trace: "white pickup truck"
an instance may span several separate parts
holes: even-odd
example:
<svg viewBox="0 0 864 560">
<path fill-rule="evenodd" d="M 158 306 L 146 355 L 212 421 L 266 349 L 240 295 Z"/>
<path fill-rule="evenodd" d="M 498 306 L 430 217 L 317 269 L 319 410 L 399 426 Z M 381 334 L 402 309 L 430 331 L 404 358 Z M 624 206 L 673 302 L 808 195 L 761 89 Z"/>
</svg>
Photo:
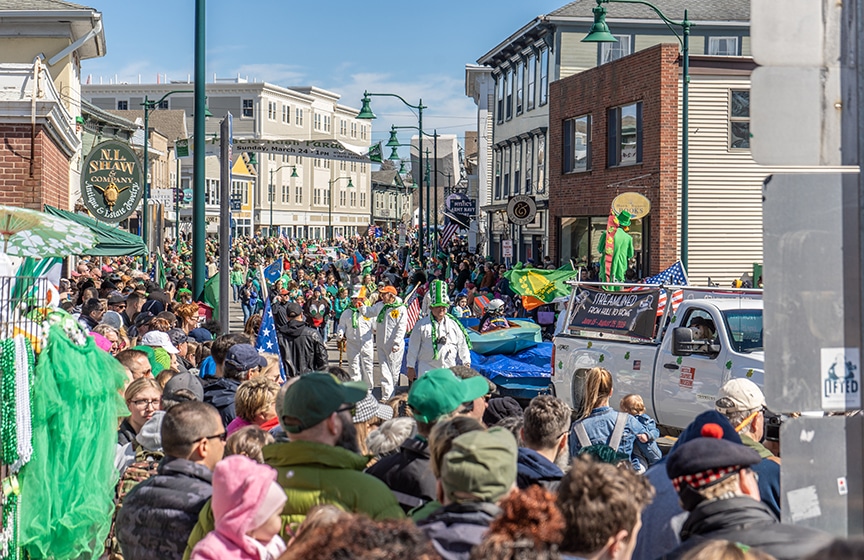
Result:
<svg viewBox="0 0 864 560">
<path fill-rule="evenodd" d="M 667 305 L 659 315 L 656 306 L 649 313 L 657 316 L 652 339 L 613 329 L 584 327 L 586 323 L 607 326 L 615 321 L 583 320 L 581 324 L 569 323 L 561 334 L 555 337 L 552 359 L 552 381 L 556 395 L 578 410 L 581 404 L 584 374 L 590 368 L 599 366 L 610 370 L 614 380 L 614 393 L 610 404 L 616 408 L 621 397 L 634 392 L 642 396 L 648 413 L 669 433 L 675 434 L 700 413 L 713 407 L 719 388 L 731 378 L 746 377 L 763 387 L 764 363 L 761 290 L 726 291 L 684 288 L 677 296 L 683 300 L 673 313 Z M 567 317 L 576 322 L 576 307 L 591 305 L 591 297 L 582 289 L 583 297 L 571 297 Z M 702 332 L 692 327 L 706 321 L 716 326 L 716 334 L 709 339 L 694 340 L 692 335 Z M 602 303 L 624 299 L 623 292 L 594 293 Z M 595 308 L 591 311 L 626 315 L 626 310 Z M 574 296 L 581 290 L 578 284 L 574 289 Z M 671 297 L 675 290 L 667 290 Z"/>
</svg>

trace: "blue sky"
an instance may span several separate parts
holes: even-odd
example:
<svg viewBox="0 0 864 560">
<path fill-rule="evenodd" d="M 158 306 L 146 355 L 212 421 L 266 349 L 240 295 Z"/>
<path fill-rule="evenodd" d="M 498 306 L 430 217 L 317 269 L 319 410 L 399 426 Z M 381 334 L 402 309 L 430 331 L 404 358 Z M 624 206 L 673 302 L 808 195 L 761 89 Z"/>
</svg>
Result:
<svg viewBox="0 0 864 560">
<path fill-rule="evenodd" d="M 207 82 L 212 82 L 214 73 L 221 78 L 240 76 L 284 86 L 312 85 L 342 94 L 341 103 L 359 108 L 363 90 L 397 93 L 414 105 L 422 97 L 424 105 L 424 129 L 464 137 L 464 131 L 476 129 L 476 106 L 464 93 L 464 68 L 535 17 L 566 4 L 567 0 L 436 0 L 421 2 L 410 0 L 369 0 L 362 2 L 343 0 L 253 0 L 241 3 L 224 0 L 207 1 Z M 158 73 L 172 80 L 184 80 L 193 73 L 194 0 L 93 0 L 85 3 L 103 13 L 108 55 L 83 62 L 82 75 L 84 80 L 91 76 L 92 83 L 108 83 L 116 77 L 122 82 L 154 83 Z M 397 100 L 374 98 L 372 107 L 379 119 L 373 121 L 373 141 L 387 140 L 390 125 L 416 125 L 416 118 Z M 399 138 L 407 143 L 409 130 Z"/>
</svg>

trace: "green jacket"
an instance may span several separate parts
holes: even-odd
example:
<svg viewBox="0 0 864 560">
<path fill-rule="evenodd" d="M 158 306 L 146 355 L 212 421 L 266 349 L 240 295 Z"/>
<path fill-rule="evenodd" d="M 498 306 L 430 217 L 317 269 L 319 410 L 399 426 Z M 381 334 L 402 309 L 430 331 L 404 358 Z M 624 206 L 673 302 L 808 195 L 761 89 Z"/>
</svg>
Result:
<svg viewBox="0 0 864 560">
<path fill-rule="evenodd" d="M 281 535 L 286 542 L 304 519 L 311 508 L 321 504 L 333 504 L 349 512 L 366 514 L 374 520 L 401 518 L 405 516 L 393 493 L 381 480 L 362 472 L 368 461 L 365 457 L 344 449 L 318 443 L 297 441 L 286 443 L 274 443 L 263 448 L 264 462 L 277 470 L 279 482 L 287 494 L 287 501 L 282 511 L 283 527 Z M 215 527 L 211 506 L 209 500 L 200 513 L 198 521 L 190 536 L 184 556 L 184 560 L 188 559 L 194 546 Z"/>
<path fill-rule="evenodd" d="M 243 285 L 245 281 L 245 276 L 243 270 L 231 270 L 230 277 L 230 285 Z"/>
</svg>

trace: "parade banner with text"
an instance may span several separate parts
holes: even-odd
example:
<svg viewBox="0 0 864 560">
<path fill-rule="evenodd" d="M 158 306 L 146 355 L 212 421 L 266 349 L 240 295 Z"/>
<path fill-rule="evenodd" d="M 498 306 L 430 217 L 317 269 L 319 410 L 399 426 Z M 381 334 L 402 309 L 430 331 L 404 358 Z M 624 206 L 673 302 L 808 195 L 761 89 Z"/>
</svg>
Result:
<svg viewBox="0 0 864 560">
<path fill-rule="evenodd" d="M 655 289 L 636 292 L 612 292 L 582 287 L 576 287 L 573 296 L 574 300 L 570 328 L 600 331 L 648 339 L 653 338 L 659 291 Z"/>
</svg>

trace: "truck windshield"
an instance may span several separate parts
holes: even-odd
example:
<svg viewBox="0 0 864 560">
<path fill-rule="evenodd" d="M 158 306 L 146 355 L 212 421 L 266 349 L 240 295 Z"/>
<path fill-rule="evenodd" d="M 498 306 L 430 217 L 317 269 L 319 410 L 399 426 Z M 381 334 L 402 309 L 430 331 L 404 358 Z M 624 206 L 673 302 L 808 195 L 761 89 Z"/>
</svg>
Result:
<svg viewBox="0 0 864 560">
<path fill-rule="evenodd" d="M 747 310 L 730 310 L 722 312 L 733 347 L 738 353 L 747 353 L 757 351 L 763 351 L 763 331 L 762 310 L 745 309 Z"/>
</svg>

